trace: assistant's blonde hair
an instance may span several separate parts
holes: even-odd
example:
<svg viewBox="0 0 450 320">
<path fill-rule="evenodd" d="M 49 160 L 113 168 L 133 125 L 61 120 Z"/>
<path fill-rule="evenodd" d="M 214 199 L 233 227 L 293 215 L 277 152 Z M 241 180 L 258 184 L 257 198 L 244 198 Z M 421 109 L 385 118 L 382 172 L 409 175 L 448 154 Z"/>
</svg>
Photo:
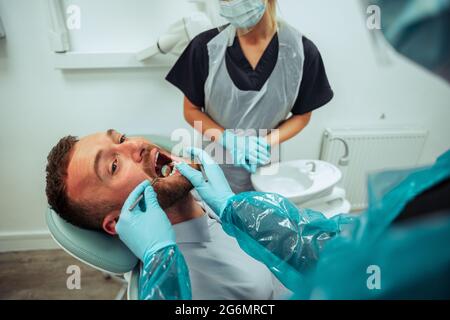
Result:
<svg viewBox="0 0 450 320">
<path fill-rule="evenodd" d="M 276 7 L 277 3 L 276 0 L 267 0 L 267 9 L 271 18 L 272 21 L 272 25 L 276 25 L 277 23 L 277 12 Z"/>
</svg>

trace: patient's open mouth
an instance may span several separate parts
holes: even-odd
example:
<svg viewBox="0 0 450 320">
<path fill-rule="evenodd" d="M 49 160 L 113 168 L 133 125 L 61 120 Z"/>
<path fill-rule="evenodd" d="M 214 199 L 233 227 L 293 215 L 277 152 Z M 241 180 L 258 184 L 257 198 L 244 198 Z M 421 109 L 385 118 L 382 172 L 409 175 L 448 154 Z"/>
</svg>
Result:
<svg viewBox="0 0 450 320">
<path fill-rule="evenodd" d="M 156 175 L 160 178 L 165 178 L 172 175 L 176 173 L 175 167 L 175 163 L 170 156 L 167 155 L 163 153 L 158 150 L 155 155 L 154 166 L 155 171 Z"/>
<path fill-rule="evenodd" d="M 176 169 L 175 165 L 180 162 L 186 162 L 195 169 L 200 170 L 199 165 L 189 161 L 188 159 L 182 158 L 169 153 L 168 152 L 157 147 L 150 148 L 146 148 L 142 152 L 143 159 L 144 163 L 144 171 L 149 175 L 153 177 L 163 178 L 167 178 L 172 176 L 181 175 L 181 173 Z"/>
</svg>

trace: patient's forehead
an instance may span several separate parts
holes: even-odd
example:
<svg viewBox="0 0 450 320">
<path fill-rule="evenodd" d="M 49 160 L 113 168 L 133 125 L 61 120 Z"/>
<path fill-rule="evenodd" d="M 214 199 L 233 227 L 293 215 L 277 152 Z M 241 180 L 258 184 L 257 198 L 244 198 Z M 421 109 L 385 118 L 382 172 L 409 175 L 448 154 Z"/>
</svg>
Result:
<svg viewBox="0 0 450 320">
<path fill-rule="evenodd" d="M 67 192 L 69 197 L 75 200 L 79 199 L 85 189 L 89 187 L 89 185 L 95 184 L 95 174 L 93 168 L 95 157 L 99 149 L 105 143 L 104 138 L 106 138 L 106 133 L 95 133 L 80 139 L 73 147 L 69 156 L 69 161 L 67 171 L 67 180 L 66 178 Z"/>
<path fill-rule="evenodd" d="M 84 147 L 88 147 L 94 144 L 102 143 L 111 142 L 111 139 L 106 132 L 98 132 L 83 137 L 79 140 L 77 144 L 79 144 L 79 148 L 83 149 Z"/>
<path fill-rule="evenodd" d="M 71 151 L 69 166 L 69 168 L 75 169 L 77 170 L 82 169 L 86 166 L 93 165 L 93 162 L 97 153 L 101 149 L 113 143 L 112 142 L 111 138 L 107 136 L 107 134 L 103 132 L 93 134 L 89 135 L 82 138 L 76 143 Z"/>
</svg>

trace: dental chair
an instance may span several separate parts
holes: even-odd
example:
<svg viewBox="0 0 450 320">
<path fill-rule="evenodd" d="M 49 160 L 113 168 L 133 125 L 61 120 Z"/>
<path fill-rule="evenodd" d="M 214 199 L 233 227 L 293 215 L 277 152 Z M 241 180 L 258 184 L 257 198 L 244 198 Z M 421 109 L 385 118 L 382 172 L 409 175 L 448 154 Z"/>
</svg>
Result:
<svg viewBox="0 0 450 320">
<path fill-rule="evenodd" d="M 46 220 L 48 228 L 54 241 L 66 252 L 78 260 L 104 273 L 105 278 L 112 278 L 122 283 L 122 287 L 116 296 L 117 301 L 123 299 L 126 293 L 127 299 L 132 300 L 138 300 L 138 283 L 140 271 L 140 263 L 138 259 L 122 242 L 117 236 L 110 236 L 105 233 L 97 231 L 83 229 L 75 226 L 67 222 L 49 207 L 46 213 Z M 171 150 L 175 144 L 168 137 L 156 135 L 140 135 L 151 141 L 155 144 L 167 150 Z"/>
</svg>

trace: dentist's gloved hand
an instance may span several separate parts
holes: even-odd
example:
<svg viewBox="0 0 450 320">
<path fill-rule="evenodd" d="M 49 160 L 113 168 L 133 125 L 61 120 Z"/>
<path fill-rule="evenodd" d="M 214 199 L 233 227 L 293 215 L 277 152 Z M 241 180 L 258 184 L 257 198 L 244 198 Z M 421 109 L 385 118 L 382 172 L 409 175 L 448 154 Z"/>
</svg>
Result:
<svg viewBox="0 0 450 320">
<path fill-rule="evenodd" d="M 148 180 L 146 180 L 136 187 L 130 194 L 123 206 L 116 228 L 119 237 L 136 256 L 143 262 L 146 255 L 152 254 L 165 247 L 175 244 L 175 235 L 171 224 L 168 219 L 166 214 L 159 205 L 156 194 Z M 132 211 L 128 211 L 130 207 L 143 192 L 145 196 Z"/>
<path fill-rule="evenodd" d="M 219 143 L 231 153 L 234 165 L 242 167 L 251 173 L 255 173 L 257 167 L 269 163 L 271 155 L 270 152 L 270 147 L 265 138 L 253 136 L 240 136 L 236 135 L 229 130 L 225 130 L 218 141 Z"/>
<path fill-rule="evenodd" d="M 234 195 L 228 183 L 222 170 L 206 152 L 200 149 L 192 148 L 188 148 L 186 151 L 198 159 L 199 159 L 204 169 L 208 179 L 208 182 L 205 181 L 201 172 L 195 169 L 183 162 L 176 165 L 176 169 L 191 182 L 200 196 L 216 214 L 220 217 L 229 199 L 234 196 Z"/>
</svg>

